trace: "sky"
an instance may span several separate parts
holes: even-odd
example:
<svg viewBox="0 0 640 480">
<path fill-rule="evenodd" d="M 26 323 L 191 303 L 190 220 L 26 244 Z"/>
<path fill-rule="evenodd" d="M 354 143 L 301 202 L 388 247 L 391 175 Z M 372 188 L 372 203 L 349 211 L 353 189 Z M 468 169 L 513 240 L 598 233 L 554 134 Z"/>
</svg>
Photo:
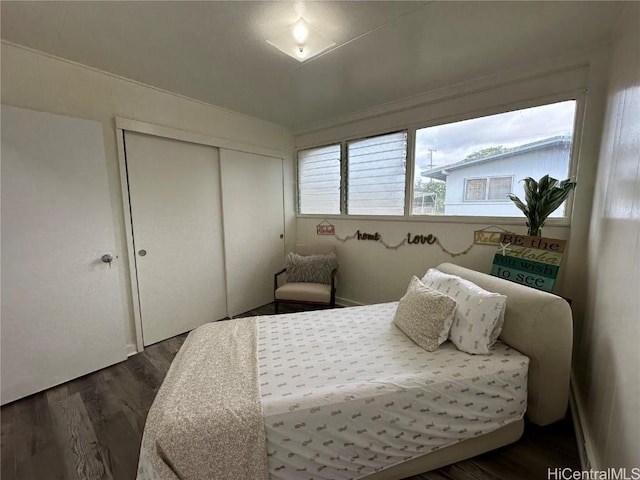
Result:
<svg viewBox="0 0 640 480">
<path fill-rule="evenodd" d="M 429 168 L 429 149 L 436 150 L 432 153 L 434 166 L 446 165 L 460 161 L 473 152 L 490 147 L 498 146 L 513 147 L 561 134 L 572 134 L 574 121 L 576 102 L 572 100 L 563 102 L 510 112 L 422 129 L 416 132 L 416 179 L 421 171 Z"/>
</svg>

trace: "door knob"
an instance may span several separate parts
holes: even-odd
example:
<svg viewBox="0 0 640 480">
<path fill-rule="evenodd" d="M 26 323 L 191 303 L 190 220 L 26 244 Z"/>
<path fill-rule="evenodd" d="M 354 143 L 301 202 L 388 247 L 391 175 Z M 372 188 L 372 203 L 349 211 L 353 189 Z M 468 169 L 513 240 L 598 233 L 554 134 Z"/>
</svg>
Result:
<svg viewBox="0 0 640 480">
<path fill-rule="evenodd" d="M 108 263 L 110 264 L 113 260 L 113 256 L 110 254 L 104 254 L 101 258 L 101 259 L 104 263 Z"/>
<path fill-rule="evenodd" d="M 147 253 L 147 251 L 143 249 L 142 249 L 138 251 L 139 256 L 143 256 L 142 257 L 146 255 Z"/>
</svg>

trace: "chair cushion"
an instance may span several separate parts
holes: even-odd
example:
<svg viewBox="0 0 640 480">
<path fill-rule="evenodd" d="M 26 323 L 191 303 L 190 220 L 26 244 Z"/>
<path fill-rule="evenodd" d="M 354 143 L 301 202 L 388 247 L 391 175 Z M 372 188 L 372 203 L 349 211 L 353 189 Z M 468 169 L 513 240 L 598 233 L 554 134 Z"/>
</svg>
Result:
<svg viewBox="0 0 640 480">
<path fill-rule="evenodd" d="M 325 303 L 329 304 L 331 300 L 331 287 L 328 285 L 319 283 L 297 282 L 288 283 L 278 288 L 275 292 L 275 300 L 284 300 L 308 302 Z"/>
</svg>

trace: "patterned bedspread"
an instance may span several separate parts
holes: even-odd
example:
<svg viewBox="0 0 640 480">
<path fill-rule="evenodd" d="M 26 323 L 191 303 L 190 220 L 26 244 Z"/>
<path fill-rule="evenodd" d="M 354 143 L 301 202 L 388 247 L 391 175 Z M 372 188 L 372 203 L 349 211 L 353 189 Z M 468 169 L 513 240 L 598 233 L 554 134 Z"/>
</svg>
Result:
<svg viewBox="0 0 640 480">
<path fill-rule="evenodd" d="M 419 347 L 392 324 L 397 302 L 328 311 L 307 312 L 280 316 L 258 317 L 258 362 L 261 396 L 266 434 L 270 476 L 274 479 L 347 479 L 358 478 L 468 438 L 488 433 L 522 417 L 526 409 L 528 358 L 498 341 L 490 355 L 470 355 L 458 350 L 448 341 L 433 353 Z"/>
<path fill-rule="evenodd" d="M 191 333 L 176 357 L 147 417 L 139 464 L 137 480 L 216 479 L 224 480 L 295 479 L 356 479 L 465 439 L 487 433 L 522 418 L 526 408 L 528 357 L 498 342 L 490 355 L 471 355 L 458 351 L 449 341 L 432 353 L 417 346 L 391 322 L 398 303 L 390 303 L 360 307 L 233 320 L 204 325 Z"/>
</svg>

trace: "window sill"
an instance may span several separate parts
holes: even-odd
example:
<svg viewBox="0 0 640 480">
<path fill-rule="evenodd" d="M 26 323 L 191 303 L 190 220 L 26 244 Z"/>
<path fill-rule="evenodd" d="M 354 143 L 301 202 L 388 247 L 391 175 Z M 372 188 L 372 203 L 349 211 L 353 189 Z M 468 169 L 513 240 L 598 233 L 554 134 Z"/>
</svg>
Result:
<svg viewBox="0 0 640 480">
<path fill-rule="evenodd" d="M 444 223 L 505 225 L 526 228 L 525 217 L 501 217 L 479 216 L 431 216 L 427 215 L 393 216 L 357 215 L 330 215 L 308 214 L 296 214 L 296 218 L 305 219 L 329 220 L 352 221 L 372 221 L 395 222 L 418 223 Z M 569 218 L 551 218 L 546 221 L 545 227 L 561 227 L 568 228 L 571 226 Z"/>
</svg>

